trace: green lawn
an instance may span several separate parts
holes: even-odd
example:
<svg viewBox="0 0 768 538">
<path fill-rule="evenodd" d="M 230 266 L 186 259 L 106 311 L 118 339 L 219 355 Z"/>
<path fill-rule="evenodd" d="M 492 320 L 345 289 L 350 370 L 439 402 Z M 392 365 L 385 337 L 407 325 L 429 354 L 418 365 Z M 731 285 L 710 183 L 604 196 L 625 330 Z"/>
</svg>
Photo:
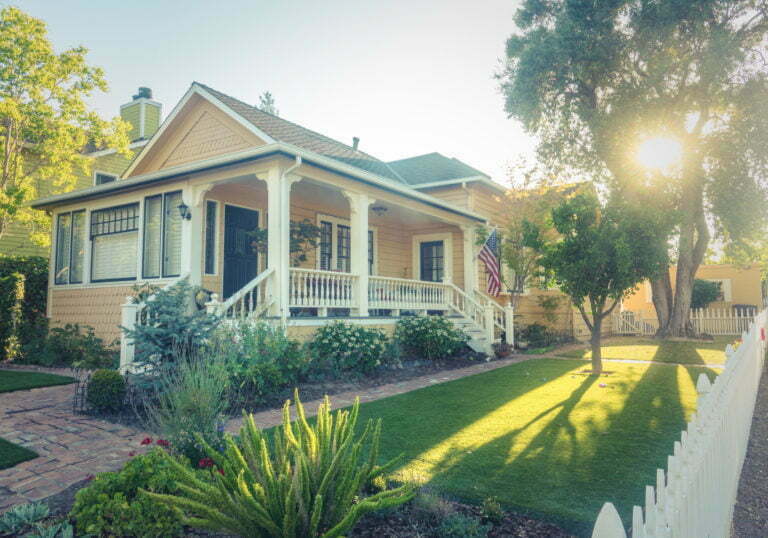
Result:
<svg viewBox="0 0 768 538">
<path fill-rule="evenodd" d="M 606 339 L 601 347 L 603 359 L 628 359 L 660 362 L 698 365 L 705 364 L 724 364 L 725 357 L 724 350 L 726 345 L 733 342 L 737 337 L 718 337 L 713 341 L 660 341 L 649 338 L 627 337 L 616 337 Z M 591 352 L 586 348 L 557 353 L 562 357 L 591 359 Z"/>
<path fill-rule="evenodd" d="M 38 456 L 35 452 L 9 442 L 4 439 L 0 438 L 0 470 L 15 466 L 19 463 L 36 458 Z"/>
<path fill-rule="evenodd" d="M 4 370 L 0 370 L 0 393 L 9 392 L 34 388 L 73 383 L 75 380 L 70 377 L 44 373 Z"/>
<path fill-rule="evenodd" d="M 667 457 L 696 404 L 695 379 L 701 371 L 714 375 L 709 369 L 657 364 L 639 365 L 612 363 L 605 368 L 613 373 L 595 379 L 579 372 L 585 368 L 584 362 L 558 359 L 537 359 L 361 405 L 361 418 L 383 418 L 382 455 L 387 458 L 404 452 L 405 462 L 395 472 L 396 476 L 426 484 L 446 494 L 475 503 L 494 495 L 507 507 L 559 523 L 574 532 L 588 535 L 603 502 L 612 500 L 629 525 L 632 506 L 643 502 L 645 485 L 654 483 L 656 467 L 665 467 Z"/>
</svg>

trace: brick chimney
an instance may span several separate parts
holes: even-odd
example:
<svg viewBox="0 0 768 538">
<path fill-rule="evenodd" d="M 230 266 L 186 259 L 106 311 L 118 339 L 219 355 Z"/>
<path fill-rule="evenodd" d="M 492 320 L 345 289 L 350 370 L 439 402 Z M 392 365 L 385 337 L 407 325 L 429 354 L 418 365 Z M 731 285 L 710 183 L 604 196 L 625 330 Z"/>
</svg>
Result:
<svg viewBox="0 0 768 538">
<path fill-rule="evenodd" d="M 129 137 L 131 141 L 135 141 L 150 138 L 159 128 L 161 121 L 161 112 L 162 106 L 159 102 L 152 100 L 152 90 L 147 87 L 139 87 L 137 94 L 133 96 L 131 101 L 125 104 L 120 107 L 120 115 L 122 119 L 130 123 L 132 127 L 129 133 Z"/>
</svg>

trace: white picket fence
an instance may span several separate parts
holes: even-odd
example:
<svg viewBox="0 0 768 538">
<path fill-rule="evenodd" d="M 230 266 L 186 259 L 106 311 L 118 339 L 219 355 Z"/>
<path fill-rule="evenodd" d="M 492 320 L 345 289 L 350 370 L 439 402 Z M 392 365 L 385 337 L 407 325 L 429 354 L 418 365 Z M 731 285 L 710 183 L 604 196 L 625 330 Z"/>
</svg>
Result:
<svg viewBox="0 0 768 538">
<path fill-rule="evenodd" d="M 673 454 L 668 459 L 667 470 L 657 469 L 657 486 L 646 486 L 645 507 L 635 506 L 632 515 L 632 538 L 654 538 L 661 537 L 684 538 L 729 537 L 740 475 L 746 452 L 752 418 L 766 350 L 766 327 L 768 323 L 768 310 L 763 310 L 742 337 L 742 342 L 735 351 L 729 344 L 726 349 L 726 362 L 723 370 L 712 385 L 705 374 L 700 374 L 696 387 L 699 394 L 697 410 L 681 435 L 681 440 L 674 443 Z M 600 511 L 592 533 L 592 538 L 626 538 L 627 534 L 617 511 L 612 503 L 606 502 Z"/>
<path fill-rule="evenodd" d="M 704 308 L 702 309 L 692 309 L 690 317 L 693 327 L 697 334 L 705 334 L 715 336 L 732 336 L 740 335 L 748 329 L 755 315 L 755 310 L 751 308 L 730 308 L 714 309 Z M 613 316 L 613 333 L 619 335 L 654 336 L 658 328 L 658 321 L 654 312 L 644 312 L 622 311 Z"/>
</svg>

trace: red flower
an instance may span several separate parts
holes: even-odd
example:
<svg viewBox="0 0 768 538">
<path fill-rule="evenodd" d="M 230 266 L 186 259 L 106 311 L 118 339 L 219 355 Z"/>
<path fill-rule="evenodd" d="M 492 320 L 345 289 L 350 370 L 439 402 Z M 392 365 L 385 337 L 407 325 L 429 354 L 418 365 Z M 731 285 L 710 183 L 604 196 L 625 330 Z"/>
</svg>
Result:
<svg viewBox="0 0 768 538">
<path fill-rule="evenodd" d="M 199 460 L 198 465 L 201 469 L 213 467 L 214 463 L 212 459 L 208 457 Z"/>
<path fill-rule="evenodd" d="M 171 447 L 170 446 L 170 442 L 166 440 L 162 439 L 158 439 L 156 442 L 156 444 L 165 448 Z"/>
<path fill-rule="evenodd" d="M 223 469 L 221 468 L 217 468 L 217 470 L 223 477 L 224 475 L 225 474 Z"/>
<path fill-rule="evenodd" d="M 135 452 L 133 451 L 131 451 L 128 453 L 129 457 L 133 457 L 135 456 Z"/>
<path fill-rule="evenodd" d="M 149 437 L 147 437 L 143 439 L 140 444 L 143 446 L 144 445 L 148 445 L 152 444 L 152 439 Z"/>
</svg>

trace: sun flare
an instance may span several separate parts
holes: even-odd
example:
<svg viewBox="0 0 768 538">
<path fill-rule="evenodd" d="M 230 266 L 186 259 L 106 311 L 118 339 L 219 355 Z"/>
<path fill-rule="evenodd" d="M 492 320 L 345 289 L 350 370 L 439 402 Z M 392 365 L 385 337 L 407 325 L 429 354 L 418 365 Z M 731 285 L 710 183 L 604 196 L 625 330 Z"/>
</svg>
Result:
<svg viewBox="0 0 768 538">
<path fill-rule="evenodd" d="M 640 164 L 646 168 L 660 170 L 665 170 L 679 163 L 682 158 L 682 147 L 679 141 L 673 138 L 663 137 L 656 137 L 645 140 L 639 147 L 637 154 L 637 158 Z"/>
</svg>

